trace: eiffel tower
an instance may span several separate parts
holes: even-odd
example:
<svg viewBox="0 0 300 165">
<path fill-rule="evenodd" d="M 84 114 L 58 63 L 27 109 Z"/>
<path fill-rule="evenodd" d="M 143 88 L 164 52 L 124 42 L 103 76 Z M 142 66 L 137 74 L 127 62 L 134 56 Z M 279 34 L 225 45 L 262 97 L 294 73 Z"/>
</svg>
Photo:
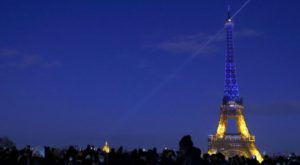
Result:
<svg viewBox="0 0 300 165">
<path fill-rule="evenodd" d="M 208 141 L 208 153 L 213 154 L 217 152 L 222 152 L 225 156 L 230 157 L 237 155 L 242 155 L 246 157 L 251 157 L 255 156 L 260 163 L 263 159 L 260 153 L 255 145 L 255 136 L 250 134 L 245 121 L 243 113 L 244 108 L 242 99 L 239 94 L 238 86 L 236 78 L 236 66 L 234 62 L 234 58 L 233 31 L 234 24 L 230 16 L 230 9 L 228 6 L 228 17 L 225 23 L 225 27 L 227 46 L 226 58 L 225 71 L 225 78 L 224 93 L 223 102 L 220 107 L 221 115 L 219 121 L 217 130 L 215 135 L 210 135 Z M 227 133 L 227 119 L 235 119 L 237 127 L 237 133 Z"/>
</svg>

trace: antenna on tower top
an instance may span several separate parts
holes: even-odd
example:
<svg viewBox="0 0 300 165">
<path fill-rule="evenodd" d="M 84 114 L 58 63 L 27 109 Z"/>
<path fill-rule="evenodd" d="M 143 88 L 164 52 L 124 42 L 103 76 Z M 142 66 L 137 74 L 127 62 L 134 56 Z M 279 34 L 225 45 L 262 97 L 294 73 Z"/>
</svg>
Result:
<svg viewBox="0 0 300 165">
<path fill-rule="evenodd" d="M 228 20 L 231 19 L 230 12 L 230 5 L 229 0 L 228 1 L 228 5 L 227 8 L 228 6 L 227 12 Z"/>
</svg>

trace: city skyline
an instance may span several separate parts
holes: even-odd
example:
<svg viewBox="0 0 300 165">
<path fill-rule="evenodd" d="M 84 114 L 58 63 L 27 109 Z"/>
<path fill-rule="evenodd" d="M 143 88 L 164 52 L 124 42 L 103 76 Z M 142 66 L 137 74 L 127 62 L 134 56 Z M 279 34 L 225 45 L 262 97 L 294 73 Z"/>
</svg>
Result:
<svg viewBox="0 0 300 165">
<path fill-rule="evenodd" d="M 112 147 L 121 145 L 127 148 L 144 147 L 165 147 L 177 148 L 179 139 L 184 135 L 191 134 L 195 144 L 205 152 L 207 151 L 207 135 L 214 134 L 219 117 L 219 108 L 223 95 L 225 55 L 225 32 L 216 35 L 223 27 L 226 17 L 227 1 L 191 1 L 187 2 L 173 1 L 163 1 L 99 2 L 95 1 L 83 2 L 38 2 L 33 0 L 28 2 L 4 1 L 0 2 L 0 23 L 2 27 L 0 31 L 0 107 L 1 111 L 0 136 L 8 136 L 21 147 L 27 144 L 65 146 L 71 144 L 83 145 L 90 144 L 102 146 L 107 139 Z M 251 0 L 235 17 L 235 57 L 240 94 L 244 98 L 245 116 L 250 133 L 256 135 L 256 144 L 261 151 L 272 152 L 300 152 L 299 143 L 300 133 L 296 131 L 299 124 L 300 108 L 300 78 L 296 72 L 300 70 L 299 43 L 300 38 L 297 34 L 300 26 L 297 7 L 300 3 L 295 0 L 288 2 L 272 3 L 268 1 Z M 232 11 L 237 11 L 246 1 L 231 0 Z"/>
</svg>

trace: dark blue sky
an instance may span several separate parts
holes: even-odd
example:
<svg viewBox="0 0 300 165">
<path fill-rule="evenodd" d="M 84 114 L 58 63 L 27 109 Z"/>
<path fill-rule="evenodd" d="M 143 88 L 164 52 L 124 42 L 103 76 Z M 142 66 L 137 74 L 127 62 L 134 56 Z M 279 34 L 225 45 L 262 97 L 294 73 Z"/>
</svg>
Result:
<svg viewBox="0 0 300 165">
<path fill-rule="evenodd" d="M 178 71 L 182 64 L 222 28 L 226 17 L 227 1 L 195 0 L 184 1 L 174 0 L 91 1 L 65 1 L 1 0 L 0 8 L 0 136 L 8 136 L 21 146 L 25 144 L 63 146 L 71 144 L 85 145 L 89 143 L 101 146 L 106 139 L 114 146 L 122 145 L 128 148 L 137 147 L 177 147 L 179 138 L 186 134 L 191 134 L 196 145 L 206 152 L 207 146 L 207 135 L 215 133 L 219 116 L 219 108 L 223 95 L 225 50 L 224 33 L 220 35 Z M 235 54 L 239 87 L 245 103 L 245 118 L 251 133 L 256 135 L 256 144 L 261 151 L 274 152 L 300 152 L 300 134 L 299 130 L 300 120 L 300 56 L 299 36 L 300 20 L 299 0 L 280 1 L 264 0 L 253 0 L 234 18 L 235 26 Z M 232 0 L 232 10 L 236 11 L 246 0 Z"/>
</svg>

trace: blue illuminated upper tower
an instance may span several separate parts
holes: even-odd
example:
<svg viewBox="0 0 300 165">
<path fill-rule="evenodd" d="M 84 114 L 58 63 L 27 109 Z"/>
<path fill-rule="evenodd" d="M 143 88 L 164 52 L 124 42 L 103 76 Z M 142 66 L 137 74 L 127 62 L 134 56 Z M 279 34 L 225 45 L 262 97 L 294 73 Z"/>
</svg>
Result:
<svg viewBox="0 0 300 165">
<path fill-rule="evenodd" d="M 234 51 L 233 32 L 234 24 L 230 16 L 230 9 L 228 6 L 228 17 L 225 23 L 226 41 L 227 45 L 226 54 L 225 73 L 225 79 L 224 92 L 223 103 L 224 105 L 232 102 L 243 105 L 242 104 L 242 99 L 239 94 L 238 85 L 236 77 L 236 66 L 234 62 Z"/>
</svg>

